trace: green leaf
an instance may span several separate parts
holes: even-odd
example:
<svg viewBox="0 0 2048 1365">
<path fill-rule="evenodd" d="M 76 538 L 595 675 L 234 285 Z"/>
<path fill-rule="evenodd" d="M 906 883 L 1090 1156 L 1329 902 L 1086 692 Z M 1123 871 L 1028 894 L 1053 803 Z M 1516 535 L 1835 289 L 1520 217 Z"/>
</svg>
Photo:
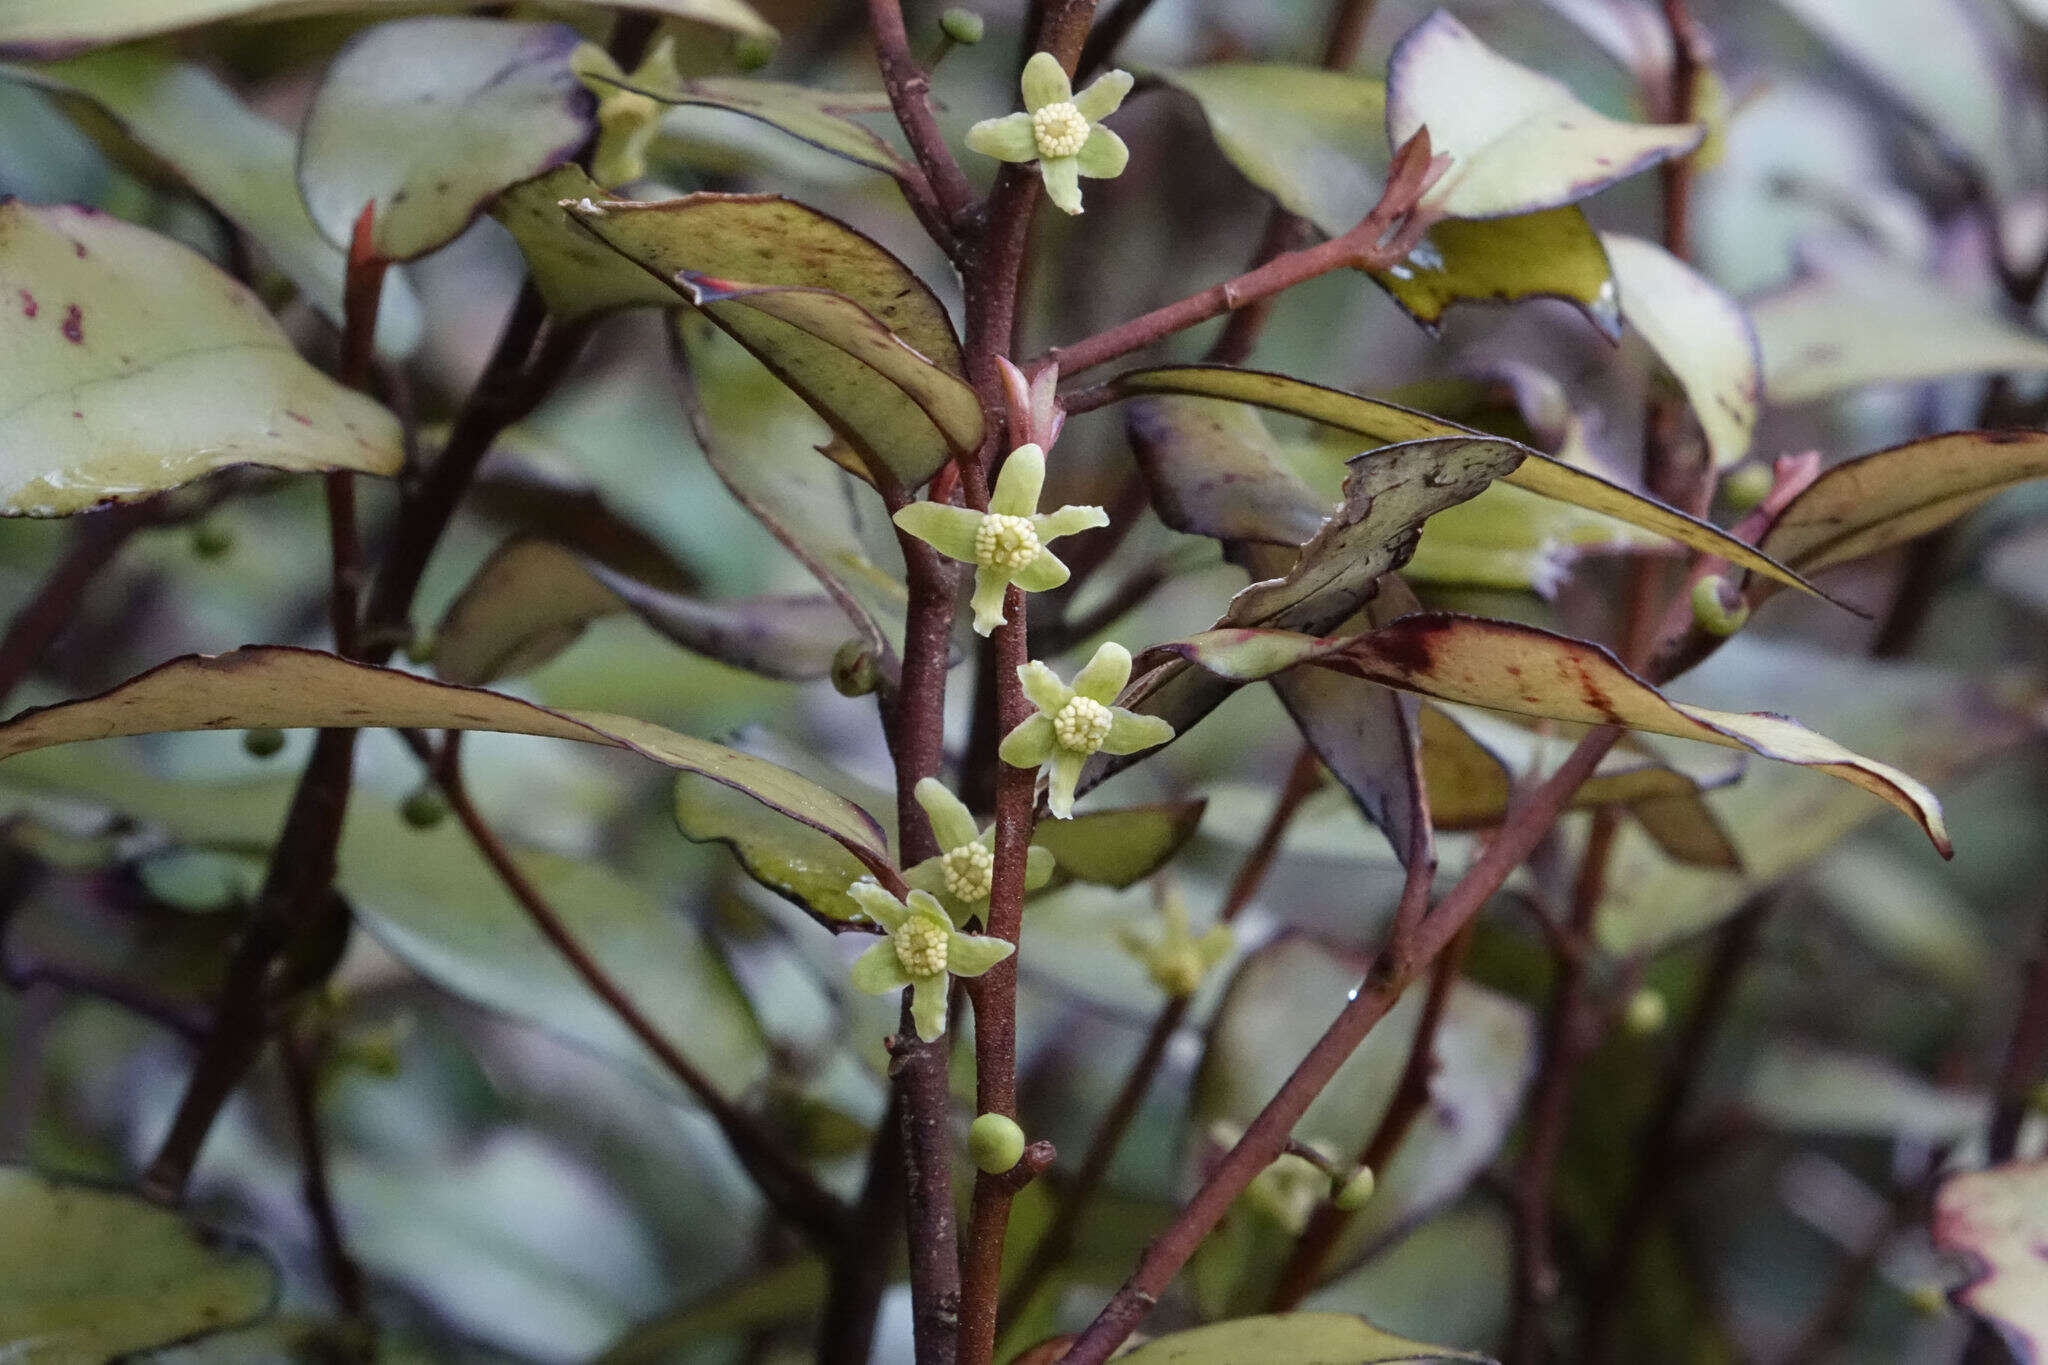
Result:
<svg viewBox="0 0 2048 1365">
<path fill-rule="evenodd" d="M 1499 477 L 1536 493 L 1616 518 L 1820 596 L 1827 596 L 1782 565 L 1705 522 L 1518 443 L 1485 436 L 1443 419 L 1278 374 L 1225 367 L 1186 365 L 1131 371 L 1110 380 L 1110 387 L 1121 396 L 1170 393 L 1225 398 L 1291 414 L 1368 437 L 1381 445 L 1445 437 L 1481 438 L 1520 454 Z"/>
<path fill-rule="evenodd" d="M 267 257 L 333 325 L 342 325 L 346 253 L 319 233 L 296 186 L 296 137 L 291 131 L 253 111 L 209 71 L 150 47 L 133 46 L 40 66 L 0 66 L 0 75 L 88 100 L 112 120 L 120 135 L 167 168 L 262 247 Z M 378 316 L 377 345 L 384 355 L 402 359 L 418 347 L 422 325 L 419 300 L 402 273 L 386 275 Z"/>
<path fill-rule="evenodd" d="M 1922 783 L 1895 768 L 1857 755 L 1779 715 L 1710 710 L 1669 701 L 1598 645 L 1515 623 L 1443 613 L 1420 613 L 1368 634 L 1337 640 L 1316 640 L 1274 631 L 1216 630 L 1164 648 L 1233 680 L 1247 681 L 1307 662 L 1434 699 L 1586 725 L 1611 725 L 1710 743 L 1828 772 L 1877 796 L 1914 818 L 1944 857 L 1953 856 L 1937 798 Z"/>
<path fill-rule="evenodd" d="M 1938 1088 L 1882 1059 L 1798 1043 L 1769 1045 L 1752 1064 L 1741 1095 L 1742 1106 L 1766 1125 L 1794 1133 L 1893 1138 L 1937 1144 L 1957 1144 L 1982 1131 L 1990 1116 L 1990 1100 L 1984 1093 Z"/>
<path fill-rule="evenodd" d="M 449 607 L 435 633 L 434 668 L 445 681 L 478 686 L 534 670 L 568 647 L 591 621 L 628 612 L 681 647 L 768 677 L 801 681 L 826 676 L 838 643 L 852 630 L 831 600 L 816 595 L 745 598 L 711 603 L 657 588 L 549 541 L 516 537 L 495 550 Z"/>
<path fill-rule="evenodd" d="M 825 151 L 903 180 L 917 174 L 882 137 L 846 115 L 888 113 L 891 107 L 885 93 L 824 91 L 787 83 L 722 77 L 681 78 L 674 86 L 651 86 L 604 78 L 607 82 L 674 106 L 697 106 L 731 111 L 776 128 Z"/>
<path fill-rule="evenodd" d="M 1690 153 L 1705 133 L 1698 124 L 1644 125 L 1612 121 L 1580 101 L 1566 85 L 1493 53 L 1450 13 L 1439 10 L 1404 35 L 1389 57 L 1386 126 L 1389 143 L 1400 146 L 1426 125 L 1434 153 L 1451 156 L 1450 167 L 1425 198 L 1424 204 L 1454 218 L 1494 218 L 1569 205 L 1672 156 Z"/>
<path fill-rule="evenodd" d="M 674 814 L 681 833 L 694 842 L 725 844 L 753 879 L 801 908 L 806 908 L 828 920 L 845 921 L 865 916 L 859 905 L 847 893 L 847 886 L 867 874 L 867 868 L 838 843 L 806 827 L 794 825 L 716 783 L 687 773 L 678 776 L 674 791 Z"/>
<path fill-rule="evenodd" d="M 397 423 L 381 406 L 331 381 L 301 359 L 256 296 L 185 246 L 87 208 L 34 206 L 0 202 L 0 272 L 10 284 L 8 306 L 0 311 L 0 347 L 9 358 L 0 376 L 0 515 L 63 516 L 107 503 L 140 499 L 228 466 L 255 464 L 296 472 L 342 469 L 375 474 L 394 474 L 404 461 Z"/>
<path fill-rule="evenodd" d="M 1679 383 L 1702 427 L 1713 463 L 1724 468 L 1742 459 L 1749 447 L 1762 388 L 1761 364 L 1758 340 L 1741 306 L 1679 259 L 1651 241 L 1608 232 L 1601 237 L 1618 287 L 1623 318 L 1648 344 Z"/>
<path fill-rule="evenodd" d="M 1411 1362 L 1489 1362 L 1489 1358 L 1475 1353 L 1431 1346 L 1380 1331 L 1361 1318 L 1341 1313 L 1297 1313 L 1241 1319 L 1159 1337 L 1120 1358 L 1131 1365 L 1238 1365 L 1255 1360 L 1265 1365 L 1405 1365 Z"/>
<path fill-rule="evenodd" d="M 592 1365 L 669 1365 L 678 1350 L 701 1346 L 709 1340 L 772 1327 L 816 1316 L 828 1291 L 827 1268 L 819 1258 L 801 1255 L 773 1268 L 749 1275 L 698 1302 L 665 1313 L 635 1328 L 597 1357 Z"/>
<path fill-rule="evenodd" d="M 869 469 L 910 489 L 922 483 L 955 453 L 980 443 L 980 402 L 964 380 L 958 345 L 942 307 L 923 283 L 892 255 L 848 226 L 795 202 L 774 196 L 698 194 L 659 203 L 582 199 L 569 210 L 578 225 L 693 303 L 701 297 L 706 314 L 764 363 L 866 459 Z"/>
<path fill-rule="evenodd" d="M 565 203 L 602 198 L 606 192 L 577 165 L 568 164 L 509 188 L 490 210 L 518 242 L 534 283 L 552 315 L 567 322 L 619 309 L 645 307 L 676 309 L 683 302 L 665 284 L 575 226 L 565 210 Z"/>
<path fill-rule="evenodd" d="M 19 1166 L 0 1166 L 0 1221 L 9 1231 L 0 1242 L 0 1354 L 23 1365 L 94 1365 L 134 1352 L 245 1324 L 270 1312 L 277 1292 L 277 1274 L 268 1259 L 254 1246 L 187 1222 L 181 1215 L 126 1191 L 59 1180 Z"/>
<path fill-rule="evenodd" d="M 567 739 L 630 750 L 670 767 L 701 773 L 839 841 L 850 850 L 880 859 L 888 856 L 879 826 L 859 807 L 776 764 L 631 718 L 593 712 L 558 711 L 497 693 L 447 684 L 310 650 L 257 645 L 219 656 L 191 655 L 165 663 L 95 697 L 33 709 L 0 725 L 0 759 L 52 745 L 126 735 L 183 731 L 262 728 L 349 727 L 487 730 Z"/>
<path fill-rule="evenodd" d="M 1176 530 L 1232 542 L 1249 541 L 1296 547 L 1310 540 L 1333 510 L 1335 499 L 1324 496 L 1283 464 L 1257 410 L 1242 403 L 1170 395 L 1138 399 L 1130 404 L 1126 422 L 1134 454 L 1152 492 L 1153 505 L 1163 523 Z"/>
<path fill-rule="evenodd" d="M 1198 828 L 1207 805 L 1205 801 L 1199 799 L 1084 812 L 1066 820 L 1038 822 L 1031 841 L 1053 853 L 1062 876 L 1121 889 L 1137 884 L 1171 860 Z"/>
<path fill-rule="evenodd" d="M 328 6 L 303 0 L 16 0 L 0 17 L 0 56 L 31 59 L 61 56 L 85 49 L 232 19 L 282 18 Z M 722 28 L 739 35 L 773 39 L 777 33 L 743 0 L 625 0 L 615 7 L 687 20 Z M 356 0 L 347 7 L 359 11 L 415 9 L 414 0 Z M 580 7 L 565 0 L 552 0 L 543 7 L 574 12 Z"/>
<path fill-rule="evenodd" d="M 2011 430 L 1948 433 L 1851 459 L 1826 470 L 1782 510 L 1760 541 L 1760 549 L 1808 573 L 1877 553 L 1927 533 L 1970 513 L 2001 491 L 2048 475 L 2048 433 Z"/>
<path fill-rule="evenodd" d="M 2048 1356 L 2048 1161 L 2019 1162 L 1954 1176 L 1943 1183 L 1937 1194 L 1933 1220 L 1934 1241 L 1942 1251 L 1971 1258 L 1977 1277 L 1955 1295 L 1960 1302 L 1992 1324 L 2021 1361 L 2037 1362 Z"/>
<path fill-rule="evenodd" d="M 1916 382 L 1960 375 L 2001 372 L 2034 373 L 2048 370 L 2048 340 L 2001 317 L 1992 299 L 1930 278 L 1924 271 L 1870 254 L 1831 267 L 1748 305 L 1761 348 L 1767 396 L 1775 403 L 1798 403 L 1826 397 L 1871 384 Z"/>
<path fill-rule="evenodd" d="M 410 260 L 456 238 L 501 191 L 570 160 L 594 128 L 595 99 L 571 71 L 568 59 L 581 37 L 568 26 L 458 17 L 423 17 L 387 22 L 356 35 L 331 64 L 308 110 L 299 153 L 298 182 L 313 220 L 330 240 L 345 247 L 364 205 L 375 203 L 372 248 L 384 260 Z"/>
<path fill-rule="evenodd" d="M 1381 195 L 1390 157 L 1386 136 L 1385 85 L 1374 78 L 1307 67 L 1242 63 L 1220 64 L 1154 73 L 1196 100 L 1223 155 L 1257 187 L 1331 237 L 1342 234 L 1364 218 Z M 1551 296 L 1574 302 L 1610 334 L 1618 325 L 1607 260 L 1596 234 L 1578 209 L 1566 207 L 1488 221 L 1445 221 L 1431 229 L 1426 247 L 1398 266 L 1370 275 L 1424 324 L 1435 324 L 1452 303 Z"/>
</svg>

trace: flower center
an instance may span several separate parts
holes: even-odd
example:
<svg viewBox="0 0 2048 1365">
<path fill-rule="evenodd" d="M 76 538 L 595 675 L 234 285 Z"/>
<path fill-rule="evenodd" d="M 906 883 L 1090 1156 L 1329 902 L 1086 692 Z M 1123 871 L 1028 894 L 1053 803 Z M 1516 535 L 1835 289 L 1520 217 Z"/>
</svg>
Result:
<svg viewBox="0 0 2048 1365">
<path fill-rule="evenodd" d="M 1044 105 L 1031 115 L 1034 136 L 1041 158 L 1056 158 L 1072 156 L 1078 153 L 1086 143 L 1090 130 L 1086 119 L 1070 100 Z"/>
<path fill-rule="evenodd" d="M 1067 702 L 1052 719 L 1056 740 L 1063 748 L 1090 755 L 1100 749 L 1112 726 L 1112 714 L 1108 707 L 1085 696 L 1076 696 Z"/>
<path fill-rule="evenodd" d="M 961 845 L 941 855 L 940 865 L 945 887 L 949 894 L 963 901 L 979 901 L 989 897 L 992 885 L 994 858 L 992 850 L 977 841 Z"/>
<path fill-rule="evenodd" d="M 1013 572 L 1026 568 L 1040 556 L 1041 544 L 1030 518 L 997 514 L 985 515 L 975 533 L 974 552 L 976 563 L 985 567 Z"/>
<path fill-rule="evenodd" d="M 938 975 L 946 971 L 950 933 L 947 928 L 927 918 L 917 917 L 909 920 L 893 935 L 894 947 L 899 962 L 907 974 L 915 978 L 925 978 Z"/>
<path fill-rule="evenodd" d="M 1179 999 L 1192 995 L 1199 986 L 1204 974 L 1202 964 L 1193 950 L 1185 945 L 1177 948 L 1163 951 L 1149 964 L 1149 974 L 1153 982 L 1169 995 Z"/>
</svg>

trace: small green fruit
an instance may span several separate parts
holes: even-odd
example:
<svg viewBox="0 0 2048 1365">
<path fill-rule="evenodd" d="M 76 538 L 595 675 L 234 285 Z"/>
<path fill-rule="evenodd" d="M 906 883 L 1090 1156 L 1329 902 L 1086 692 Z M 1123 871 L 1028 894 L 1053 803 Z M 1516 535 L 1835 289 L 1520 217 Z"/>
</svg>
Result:
<svg viewBox="0 0 2048 1365">
<path fill-rule="evenodd" d="M 1710 634 L 1725 638 L 1739 631 L 1748 620 L 1750 613 L 1748 602 L 1740 601 L 1732 608 L 1727 605 L 1724 596 L 1724 581 L 1717 575 L 1708 575 L 1695 584 L 1691 598 L 1693 618 L 1698 627 Z"/>
<path fill-rule="evenodd" d="M 1376 1188 L 1376 1174 L 1370 1166 L 1361 1166 L 1342 1186 L 1332 1198 L 1337 1208 L 1346 1212 L 1354 1212 L 1363 1207 L 1371 1198 Z"/>
<path fill-rule="evenodd" d="M 448 813 L 448 804 L 439 791 L 432 787 L 420 787 L 401 806 L 401 814 L 406 823 L 416 829 L 429 830 L 441 823 Z"/>
<path fill-rule="evenodd" d="M 940 25 L 944 35 L 955 43 L 966 45 L 978 44 L 985 36 L 985 21 L 980 15 L 960 7 L 954 7 L 946 10 L 941 16 Z"/>
<path fill-rule="evenodd" d="M 1668 1007 L 1664 995 L 1655 989 L 1645 988 L 1637 992 L 1628 1002 L 1624 1014 L 1625 1027 L 1636 1036 L 1646 1036 L 1661 1032 L 1668 1019 Z"/>
<path fill-rule="evenodd" d="M 243 737 L 243 747 L 248 754 L 259 759 L 272 757 L 282 750 L 286 741 L 282 730 L 274 728 L 260 728 L 245 731 Z"/>
<path fill-rule="evenodd" d="M 1025 1133 L 1015 1121 L 1001 1114 L 985 1113 L 976 1118 L 970 1127 L 968 1145 L 971 1158 L 978 1169 L 990 1175 L 1002 1174 L 1015 1167 L 1023 1155 L 1026 1144 Z"/>
<path fill-rule="evenodd" d="M 235 540 L 233 533 L 225 527 L 214 523 L 202 522 L 191 529 L 190 536 L 190 546 L 195 556 L 204 560 L 213 560 L 225 556 L 234 548 Z"/>
<path fill-rule="evenodd" d="M 832 685 L 842 696 L 857 697 L 873 693 L 880 685 L 881 675 L 871 651 L 864 641 L 853 639 L 843 643 L 835 653 L 830 670 Z"/>
<path fill-rule="evenodd" d="M 733 54 L 735 63 L 742 72 L 755 71 L 767 65 L 774 56 L 776 45 L 773 40 L 759 35 L 749 35 L 740 38 L 734 45 Z"/>
<path fill-rule="evenodd" d="M 1761 504 L 1774 488 L 1775 480 L 1772 470 L 1767 465 L 1750 463 L 1731 471 L 1721 482 L 1720 491 L 1723 501 L 1732 511 L 1745 512 Z"/>
</svg>

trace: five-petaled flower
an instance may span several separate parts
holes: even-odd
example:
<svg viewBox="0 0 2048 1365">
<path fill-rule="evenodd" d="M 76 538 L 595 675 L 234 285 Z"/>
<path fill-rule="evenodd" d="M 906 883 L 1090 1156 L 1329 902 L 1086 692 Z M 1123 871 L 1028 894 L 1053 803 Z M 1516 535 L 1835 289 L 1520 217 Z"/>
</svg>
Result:
<svg viewBox="0 0 2048 1365">
<path fill-rule="evenodd" d="M 927 892 L 912 890 L 904 902 L 868 878 L 850 885 L 848 892 L 866 914 L 887 931 L 887 936 L 860 956 L 851 967 L 851 984 L 867 994 L 882 994 L 908 986 L 911 993 L 911 1011 L 918 1038 L 930 1043 L 943 1034 L 946 1022 L 950 976 L 979 977 L 1014 952 L 1014 945 L 999 938 L 959 933 L 938 901 Z"/>
<path fill-rule="evenodd" d="M 626 74 L 604 48 L 588 42 L 579 45 L 570 57 L 571 70 L 598 98 L 597 114 L 599 133 L 590 168 L 592 179 L 608 188 L 642 179 L 646 173 L 646 154 L 667 106 L 644 90 L 673 90 L 680 82 L 672 38 L 665 36 L 656 42 L 633 72 Z"/>
<path fill-rule="evenodd" d="M 985 637 L 1005 622 L 1004 589 L 1013 582 L 1026 591 L 1047 591 L 1068 581 L 1069 568 L 1044 546 L 1054 538 L 1108 525 L 1107 513 L 1098 506 L 1064 506 L 1047 515 L 1035 512 L 1044 478 L 1044 453 L 1038 445 L 1026 444 L 1013 451 L 1000 470 L 986 513 L 933 501 L 914 502 L 897 511 L 893 520 L 903 531 L 933 546 L 946 556 L 975 566 L 974 629 Z"/>
<path fill-rule="evenodd" d="M 1121 756 L 1160 745 L 1174 737 L 1173 727 L 1161 718 L 1137 714 L 1111 704 L 1129 678 L 1133 660 L 1127 649 L 1114 642 L 1105 642 L 1068 687 L 1043 663 L 1033 661 L 1017 669 L 1023 689 L 1040 713 L 1021 722 L 1002 741 L 999 752 L 1003 761 L 1015 767 L 1035 767 L 1050 762 L 1048 809 L 1057 818 L 1070 818 L 1076 787 L 1087 757 L 1099 751 Z"/>
<path fill-rule="evenodd" d="M 1153 982 L 1170 997 L 1178 999 L 1193 995 L 1209 972 L 1229 954 L 1234 944 L 1233 930 L 1226 924 L 1218 923 L 1199 936 L 1192 934 L 1186 902 L 1174 886 L 1163 887 L 1158 901 L 1163 930 L 1154 938 L 1127 928 L 1119 933 L 1124 947 L 1145 966 Z"/>
<path fill-rule="evenodd" d="M 1072 215 L 1083 212 L 1078 178 L 1111 179 L 1123 172 L 1130 153 L 1120 138 L 1099 123 L 1120 106 L 1134 79 L 1123 70 L 1109 70 L 1077 94 L 1057 59 L 1047 52 L 1038 52 L 1024 65 L 1021 82 L 1025 111 L 976 123 L 967 134 L 967 145 L 973 150 L 1009 163 L 1037 160 L 1047 195 L 1057 207 Z"/>
<path fill-rule="evenodd" d="M 979 917 L 985 925 L 994 872 L 994 825 L 979 831 L 968 808 L 936 779 L 924 778 L 915 787 L 914 794 L 930 821 L 942 852 L 904 871 L 905 882 L 914 890 L 928 893 L 942 905 L 957 926 Z M 1050 850 L 1034 845 L 1028 849 L 1024 883 L 1026 891 L 1041 888 L 1051 877 L 1056 865 Z"/>
</svg>

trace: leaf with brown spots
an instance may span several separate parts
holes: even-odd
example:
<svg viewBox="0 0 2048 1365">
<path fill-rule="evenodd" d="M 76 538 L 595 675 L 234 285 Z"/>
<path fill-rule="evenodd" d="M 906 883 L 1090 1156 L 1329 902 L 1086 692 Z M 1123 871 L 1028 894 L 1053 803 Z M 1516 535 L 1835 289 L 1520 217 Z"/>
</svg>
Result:
<svg viewBox="0 0 2048 1365">
<path fill-rule="evenodd" d="M 917 174 L 877 133 L 846 116 L 853 114 L 887 114 L 891 108 L 886 93 L 822 91 L 783 82 L 717 77 L 684 78 L 665 86 L 649 86 L 594 73 L 591 78 L 674 106 L 713 108 L 736 113 L 772 126 L 826 152 L 907 181 Z"/>
<path fill-rule="evenodd" d="M 1938 1191 L 1933 1221 L 1934 1240 L 1940 1249 L 1972 1259 L 1978 1270 L 1977 1278 L 1954 1294 L 1958 1301 L 1996 1328 L 2019 1362 L 2036 1365 L 2048 1360 L 2048 1161 L 2016 1162 L 1953 1176 Z"/>
<path fill-rule="evenodd" d="M 1953 855 L 1938 799 L 1924 785 L 1903 772 L 1851 752 L 1782 716 L 1718 711 L 1673 702 L 1630 672 L 1603 647 L 1528 626 L 1449 613 L 1420 613 L 1361 636 L 1326 639 L 1273 630 L 1215 630 L 1163 648 L 1162 652 L 1193 661 L 1231 681 L 1248 682 L 1306 663 L 1434 699 L 1584 725 L 1608 725 L 1696 740 L 1822 770 L 1871 792 L 1914 818 L 1945 858 Z"/>
<path fill-rule="evenodd" d="M 0 456 L 0 515 L 66 516 L 112 502 L 139 500 L 223 468 L 251 464 L 295 472 L 344 470 L 389 476 L 404 461 L 397 422 L 380 405 L 335 383 L 305 362 L 255 294 L 177 242 L 87 208 L 0 203 L 0 297 L 19 305 L 0 308 Z"/>
<path fill-rule="evenodd" d="M 200 730 L 321 727 L 483 730 L 565 739 L 629 750 L 672 768 L 697 772 L 831 837 L 870 865 L 887 863 L 886 845 L 876 821 L 856 805 L 779 765 L 642 721 L 606 713 L 555 710 L 495 692 L 449 684 L 297 647 L 255 646 L 218 656 L 192 655 L 170 661 L 96 696 L 25 711 L 0 726 L 0 760 L 48 746 L 120 736 Z"/>
</svg>

